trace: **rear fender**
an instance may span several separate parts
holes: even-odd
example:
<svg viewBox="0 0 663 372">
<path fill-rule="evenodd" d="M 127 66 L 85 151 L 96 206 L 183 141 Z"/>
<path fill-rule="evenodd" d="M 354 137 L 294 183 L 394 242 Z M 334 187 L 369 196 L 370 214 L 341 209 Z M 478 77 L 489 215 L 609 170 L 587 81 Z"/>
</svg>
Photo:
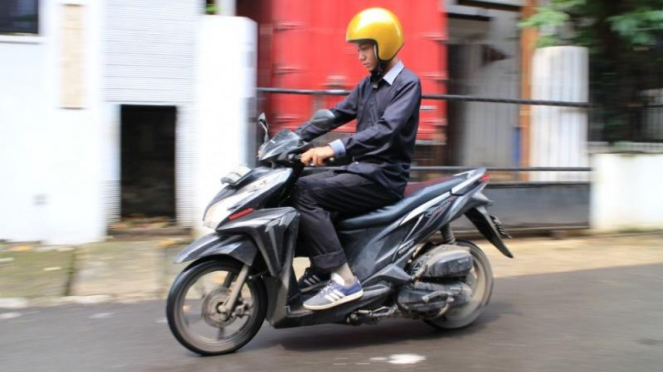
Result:
<svg viewBox="0 0 663 372">
<path fill-rule="evenodd" d="M 481 205 L 469 210 L 465 213 L 468 219 L 472 222 L 482 235 L 494 245 L 501 253 L 510 258 L 514 257 L 502 240 L 498 228 L 493 221 L 493 218 L 488 213 L 485 206 Z"/>
</svg>

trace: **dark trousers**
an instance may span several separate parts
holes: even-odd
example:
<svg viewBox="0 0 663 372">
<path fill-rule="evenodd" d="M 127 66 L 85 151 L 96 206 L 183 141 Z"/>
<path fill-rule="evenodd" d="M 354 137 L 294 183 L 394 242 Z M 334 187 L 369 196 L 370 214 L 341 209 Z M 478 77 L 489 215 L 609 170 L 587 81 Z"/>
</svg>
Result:
<svg viewBox="0 0 663 372">
<path fill-rule="evenodd" d="M 400 197 L 394 192 L 368 179 L 356 174 L 334 171 L 328 171 L 300 178 L 294 188 L 292 196 L 294 207 L 301 213 L 299 240 L 299 252 L 307 255 L 316 269 L 328 272 L 346 263 L 346 257 L 332 222 L 332 216 L 339 215 L 359 215 L 396 202 Z"/>
</svg>

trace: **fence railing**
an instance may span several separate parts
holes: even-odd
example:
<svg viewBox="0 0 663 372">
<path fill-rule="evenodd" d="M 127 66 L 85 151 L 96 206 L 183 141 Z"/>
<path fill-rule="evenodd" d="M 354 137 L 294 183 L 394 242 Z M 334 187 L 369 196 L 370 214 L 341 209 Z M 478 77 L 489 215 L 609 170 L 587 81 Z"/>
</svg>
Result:
<svg viewBox="0 0 663 372">
<path fill-rule="evenodd" d="M 577 102 L 534 100 L 512 99 L 475 96 L 456 95 L 445 94 L 422 94 L 422 99 L 441 100 L 455 102 L 475 102 L 498 103 L 526 105 L 556 106 L 567 107 L 591 107 L 591 103 Z M 317 90 L 299 89 L 273 88 L 261 87 L 256 89 L 260 93 L 286 94 L 319 96 L 346 96 L 350 94 L 350 91 L 344 90 Z"/>
<path fill-rule="evenodd" d="M 414 179 L 424 179 L 436 174 L 445 174 L 463 171 L 482 166 L 495 174 L 497 179 L 511 182 L 524 181 L 586 182 L 591 168 L 583 164 L 571 164 L 555 157 L 562 158 L 566 156 L 565 151 L 559 149 L 549 155 L 552 159 L 548 159 L 540 164 L 524 161 L 521 149 L 523 139 L 519 116 L 521 107 L 550 107 L 549 111 L 539 109 L 539 115 L 550 115 L 546 122 L 554 122 L 561 109 L 590 111 L 593 107 L 589 102 L 577 102 L 517 99 L 466 95 L 444 94 L 423 94 L 422 100 L 447 101 L 450 106 L 447 111 L 447 128 L 450 132 L 440 151 L 429 150 L 431 146 L 417 146 L 422 149 L 412 169 Z M 321 90 L 262 87 L 257 89 L 260 95 L 275 94 L 309 96 L 314 98 L 312 110 L 321 106 L 322 99 L 327 96 L 347 96 L 351 91 L 343 90 Z M 548 125 L 544 129 L 550 133 L 538 133 L 544 137 L 556 135 L 554 126 Z M 422 160 L 421 153 L 432 152 L 429 157 Z M 524 162 L 531 166 L 522 166 Z M 465 113 L 457 114 L 464 109 Z"/>
</svg>

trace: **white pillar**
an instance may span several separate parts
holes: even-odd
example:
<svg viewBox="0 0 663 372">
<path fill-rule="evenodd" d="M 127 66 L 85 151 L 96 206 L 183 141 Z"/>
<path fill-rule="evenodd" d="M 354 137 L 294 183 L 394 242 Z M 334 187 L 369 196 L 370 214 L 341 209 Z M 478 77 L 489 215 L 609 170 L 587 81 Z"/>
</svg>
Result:
<svg viewBox="0 0 663 372">
<path fill-rule="evenodd" d="M 537 167 L 588 167 L 587 143 L 588 121 L 588 112 L 586 108 L 546 106 L 532 106 L 532 116 L 530 140 L 530 165 Z M 588 102 L 588 49 L 580 47 L 563 46 L 537 49 L 532 60 L 532 99 L 572 102 Z M 587 181 L 587 175 L 582 173 L 566 172 L 534 172 L 531 181 Z"/>
<path fill-rule="evenodd" d="M 236 0 L 217 0 L 217 4 L 219 8 L 218 14 L 224 16 L 235 16 L 236 14 Z"/>
<path fill-rule="evenodd" d="M 202 225 L 202 215 L 207 205 L 220 188 L 220 178 L 237 166 L 246 163 L 248 158 L 249 138 L 251 131 L 249 119 L 255 99 L 256 75 L 257 25 L 247 18 L 206 15 L 201 23 L 198 38 L 196 85 L 197 155 L 196 178 L 194 182 L 196 210 L 200 218 L 193 227 L 197 236 L 211 232 Z"/>
<path fill-rule="evenodd" d="M 609 231 L 633 229 L 638 230 L 663 229 L 663 195 L 660 191 L 660 186 L 663 182 L 663 172 L 659 172 L 663 167 L 663 154 L 631 153 L 598 153 L 592 155 L 592 164 L 593 170 L 590 209 L 590 223 L 592 228 L 599 231 Z"/>
</svg>

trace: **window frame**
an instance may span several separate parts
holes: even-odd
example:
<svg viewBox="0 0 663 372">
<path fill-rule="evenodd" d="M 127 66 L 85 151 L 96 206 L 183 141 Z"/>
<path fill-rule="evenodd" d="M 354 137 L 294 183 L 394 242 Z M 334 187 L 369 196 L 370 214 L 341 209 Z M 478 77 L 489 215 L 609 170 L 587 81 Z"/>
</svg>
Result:
<svg viewBox="0 0 663 372">
<path fill-rule="evenodd" d="M 30 20 L 30 26 L 24 28 L 16 27 L 16 18 L 6 17 L 9 23 L 5 28 L 0 22 L 0 41 L 3 39 L 18 37 L 34 37 L 40 35 L 41 19 L 41 0 L 0 0 L 0 4 L 6 5 L 8 9 L 12 5 L 22 2 L 33 2 L 36 10 L 34 20 Z"/>
</svg>

